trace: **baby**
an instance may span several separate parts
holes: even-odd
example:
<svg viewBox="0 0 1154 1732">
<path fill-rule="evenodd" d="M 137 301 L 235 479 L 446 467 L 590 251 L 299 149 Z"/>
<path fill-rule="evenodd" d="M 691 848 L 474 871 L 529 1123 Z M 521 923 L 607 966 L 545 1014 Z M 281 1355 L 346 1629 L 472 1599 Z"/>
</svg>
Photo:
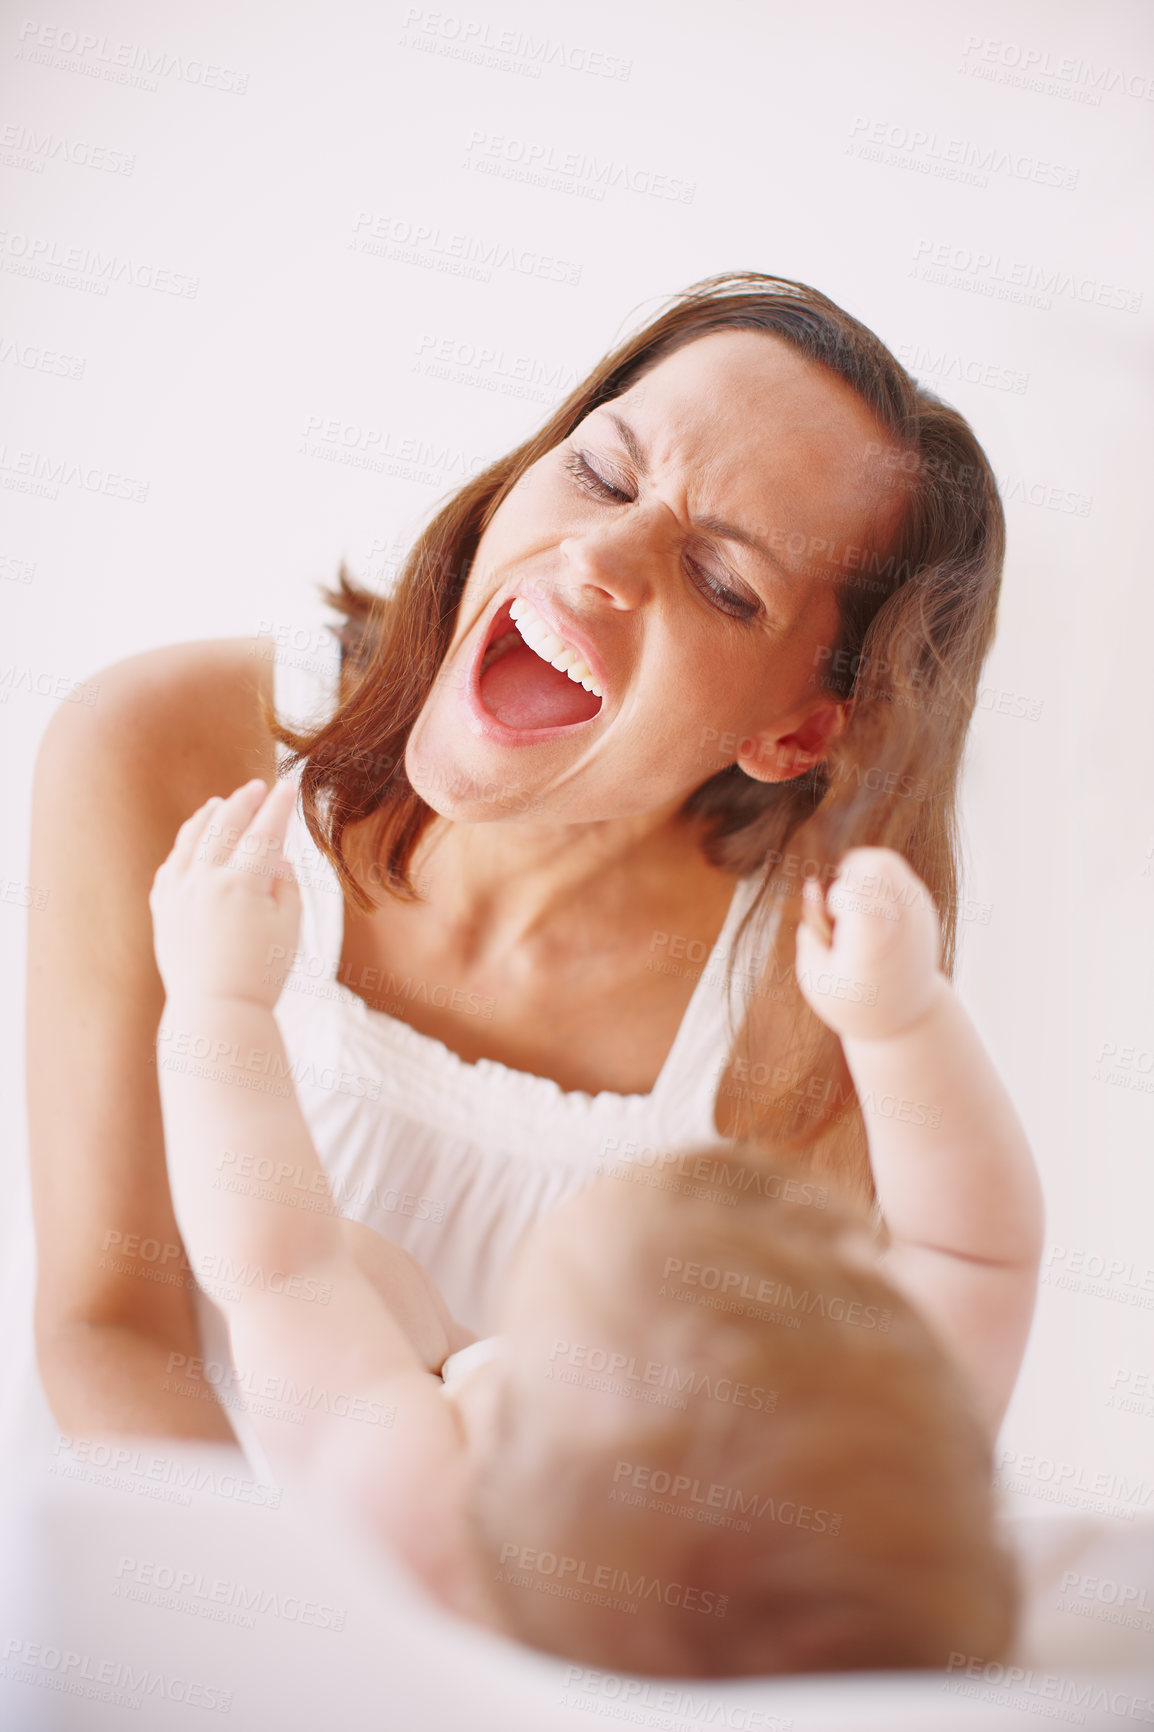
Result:
<svg viewBox="0 0 1154 1732">
<path fill-rule="evenodd" d="M 200 809 L 181 828 L 150 894 L 168 1032 L 207 1039 L 222 1056 L 208 1076 L 161 1068 L 160 1088 L 172 1198 L 193 1269 L 217 1258 L 261 1268 L 263 1280 L 219 1297 L 240 1379 L 280 1379 L 312 1393 L 288 1423 L 254 1407 L 248 1417 L 273 1469 L 388 1545 L 446 1608 L 581 1664 L 680 1677 L 945 1664 L 952 1650 L 997 1659 L 1012 1636 L 1014 1576 L 994 1537 L 989 1448 L 1015 1378 L 1032 1313 L 1041 1235 L 1037 1177 L 1016 1115 L 938 962 L 938 921 L 923 885 L 892 851 L 851 849 L 828 896 L 807 885 L 797 975 L 812 1008 L 840 1034 L 866 1119 L 875 1183 L 889 1235 L 883 1248 L 865 1211 L 746 1144 L 681 1152 L 659 1188 L 632 1182 L 628 1165 L 591 1183 L 529 1233 L 506 1280 L 499 1337 L 471 1344 L 422 1269 L 398 1246 L 338 1216 L 294 1094 L 251 1087 L 284 1052 L 273 1010 L 280 988 L 267 959 L 294 953 L 300 901 L 282 846 L 294 788 L 254 782 Z M 306 1211 L 218 1186 L 222 1155 L 282 1160 L 327 1208 Z"/>
</svg>

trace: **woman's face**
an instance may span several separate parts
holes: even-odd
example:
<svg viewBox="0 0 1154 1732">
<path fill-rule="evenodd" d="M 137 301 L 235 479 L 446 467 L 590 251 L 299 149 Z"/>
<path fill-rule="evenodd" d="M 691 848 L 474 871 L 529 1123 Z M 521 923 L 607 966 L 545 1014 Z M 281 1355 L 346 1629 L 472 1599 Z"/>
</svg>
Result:
<svg viewBox="0 0 1154 1732">
<path fill-rule="evenodd" d="M 776 337 L 738 329 L 705 335 L 660 361 L 623 395 L 589 413 L 567 440 L 532 465 L 505 498 L 479 541 L 444 664 L 411 733 L 405 765 L 415 790 L 441 815 L 466 823 L 501 818 L 590 822 L 675 810 L 690 791 L 735 760 L 761 781 L 797 776 L 822 757 L 846 713 L 823 692 L 820 670 L 839 628 L 833 578 L 864 549 L 884 549 L 901 509 L 880 465 L 887 436 L 850 387 Z M 553 662 L 584 663 L 589 691 Z"/>
</svg>

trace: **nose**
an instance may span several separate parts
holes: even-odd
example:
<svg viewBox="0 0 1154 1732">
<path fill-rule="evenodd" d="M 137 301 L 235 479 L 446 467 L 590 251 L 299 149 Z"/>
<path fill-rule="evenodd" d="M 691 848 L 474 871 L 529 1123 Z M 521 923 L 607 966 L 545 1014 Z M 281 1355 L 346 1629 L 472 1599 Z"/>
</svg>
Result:
<svg viewBox="0 0 1154 1732">
<path fill-rule="evenodd" d="M 669 556 L 668 540 L 660 526 L 636 504 L 612 519 L 587 525 L 561 541 L 560 548 L 575 587 L 618 609 L 627 611 L 642 605 L 652 593 L 660 560 Z"/>
</svg>

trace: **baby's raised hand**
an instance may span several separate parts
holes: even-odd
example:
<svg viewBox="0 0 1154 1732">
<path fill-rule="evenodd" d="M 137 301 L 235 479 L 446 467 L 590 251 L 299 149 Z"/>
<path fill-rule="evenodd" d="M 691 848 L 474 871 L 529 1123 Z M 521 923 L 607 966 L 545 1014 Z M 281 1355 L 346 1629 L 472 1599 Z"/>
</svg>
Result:
<svg viewBox="0 0 1154 1732">
<path fill-rule="evenodd" d="M 269 793 L 263 780 L 252 780 L 224 799 L 215 797 L 191 815 L 179 829 L 171 852 L 156 873 L 150 894 L 157 964 L 169 999 L 206 995 L 245 999 L 272 1008 L 284 983 L 285 959 L 296 947 L 300 923 L 300 895 L 293 869 L 282 853 L 285 833 L 296 785 L 282 779 Z"/>
<path fill-rule="evenodd" d="M 885 848 L 861 847 L 848 850 L 824 899 L 817 879 L 807 879 L 803 894 L 803 914 L 797 930 L 796 971 L 801 992 L 814 1012 L 839 1035 L 865 1039 L 884 1039 L 909 1027 L 927 1010 L 939 984 L 940 934 L 938 915 L 928 890 L 899 853 Z"/>
</svg>

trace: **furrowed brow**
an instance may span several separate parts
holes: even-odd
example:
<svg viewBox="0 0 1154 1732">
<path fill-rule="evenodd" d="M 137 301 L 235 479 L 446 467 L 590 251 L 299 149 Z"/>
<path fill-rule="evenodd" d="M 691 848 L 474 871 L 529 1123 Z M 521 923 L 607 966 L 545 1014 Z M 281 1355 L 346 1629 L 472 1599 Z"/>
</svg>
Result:
<svg viewBox="0 0 1154 1732">
<path fill-rule="evenodd" d="M 796 589 L 796 582 L 778 561 L 766 543 L 751 532 L 715 516 L 693 518 L 694 526 L 707 533 L 745 546 L 766 561 L 789 588 Z M 607 416 L 614 426 L 632 462 L 641 474 L 647 473 L 647 458 L 634 429 L 612 410 L 606 410 Z"/>
<path fill-rule="evenodd" d="M 647 459 L 633 428 L 612 410 L 607 410 L 608 419 L 613 423 L 634 465 L 644 474 L 647 470 Z"/>
</svg>

